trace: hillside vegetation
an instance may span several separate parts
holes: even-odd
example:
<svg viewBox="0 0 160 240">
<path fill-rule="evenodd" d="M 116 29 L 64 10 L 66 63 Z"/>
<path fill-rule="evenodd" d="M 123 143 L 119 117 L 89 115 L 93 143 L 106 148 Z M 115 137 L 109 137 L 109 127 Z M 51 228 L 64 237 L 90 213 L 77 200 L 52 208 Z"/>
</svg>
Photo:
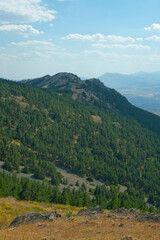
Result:
<svg viewBox="0 0 160 240">
<path fill-rule="evenodd" d="M 107 185 L 115 185 L 122 184 L 128 187 L 125 197 L 121 197 L 120 193 L 114 195 L 116 204 L 123 206 L 126 202 L 130 205 L 137 199 L 141 199 L 137 205 L 138 207 L 142 207 L 142 199 L 144 203 L 144 197 L 148 197 L 149 202 L 159 207 L 160 203 L 160 189 L 159 185 L 160 177 L 160 150 L 159 146 L 160 138 L 160 118 L 150 113 L 146 112 L 131 105 L 127 100 L 114 90 L 107 88 L 97 79 L 82 81 L 73 74 L 62 73 L 53 77 L 47 76 L 43 78 L 29 81 L 24 83 L 18 83 L 0 79 L 0 139 L 1 143 L 0 152 L 0 160 L 4 162 L 4 168 L 10 171 L 15 171 L 29 173 L 33 173 L 35 177 L 44 180 L 46 177 L 52 184 L 57 185 L 64 180 L 61 175 L 56 171 L 55 164 L 59 164 L 82 176 L 92 179 L 94 177 L 102 181 Z M 108 195 L 106 188 L 97 190 L 94 194 L 97 202 L 107 205 Z M 35 85 L 36 86 L 28 86 L 27 83 Z"/>
</svg>

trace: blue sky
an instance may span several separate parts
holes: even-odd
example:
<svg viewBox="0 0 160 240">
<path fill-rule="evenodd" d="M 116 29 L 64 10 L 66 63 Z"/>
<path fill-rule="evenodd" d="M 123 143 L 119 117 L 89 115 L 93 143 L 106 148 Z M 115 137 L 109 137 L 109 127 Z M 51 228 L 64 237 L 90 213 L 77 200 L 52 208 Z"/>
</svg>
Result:
<svg viewBox="0 0 160 240">
<path fill-rule="evenodd" d="M 52 75 L 58 72 L 71 72 L 79 76 L 88 78 L 100 76 L 106 72 L 132 73 L 142 71 L 152 72 L 160 70 L 160 13 L 159 15 L 160 4 L 160 0 L 0 0 L 0 77 L 16 80 L 39 77 L 48 74 Z"/>
</svg>

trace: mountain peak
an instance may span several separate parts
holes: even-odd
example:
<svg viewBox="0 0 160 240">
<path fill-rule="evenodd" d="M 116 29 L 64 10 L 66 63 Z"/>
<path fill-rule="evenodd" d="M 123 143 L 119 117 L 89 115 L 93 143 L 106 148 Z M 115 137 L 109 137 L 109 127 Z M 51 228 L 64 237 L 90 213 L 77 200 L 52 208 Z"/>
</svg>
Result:
<svg viewBox="0 0 160 240">
<path fill-rule="evenodd" d="M 99 79 L 95 78 L 90 78 L 92 79 L 87 80 L 94 84 L 101 87 L 104 87 L 104 85 Z"/>
<path fill-rule="evenodd" d="M 53 87 L 61 89 L 73 89 L 71 88 L 75 87 L 75 83 L 77 86 L 82 81 L 78 76 L 71 73 L 64 72 L 60 72 L 52 76 L 48 75 L 44 76 L 43 77 L 30 80 L 25 81 L 26 84 L 35 86 L 45 88 L 51 88 Z"/>
<path fill-rule="evenodd" d="M 60 72 L 56 74 L 51 77 L 58 78 L 64 78 L 64 77 L 68 79 L 69 80 L 77 79 L 80 80 L 80 78 L 76 75 L 72 73 L 64 72 Z"/>
<path fill-rule="evenodd" d="M 61 85 L 65 83 L 65 84 L 74 83 L 78 83 L 82 80 L 76 75 L 71 73 L 63 72 L 58 73 L 56 74 L 51 77 L 51 82 L 55 82 L 59 84 L 57 85 Z"/>
</svg>

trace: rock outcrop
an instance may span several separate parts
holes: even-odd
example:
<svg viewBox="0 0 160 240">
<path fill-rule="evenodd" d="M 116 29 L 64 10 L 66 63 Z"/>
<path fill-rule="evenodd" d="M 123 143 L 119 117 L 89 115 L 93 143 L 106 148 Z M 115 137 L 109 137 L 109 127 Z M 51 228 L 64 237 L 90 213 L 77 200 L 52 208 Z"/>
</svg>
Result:
<svg viewBox="0 0 160 240">
<path fill-rule="evenodd" d="M 128 215 L 128 210 L 125 208 L 124 207 L 114 210 L 112 210 L 111 213 L 112 213 L 125 216 Z"/>
<path fill-rule="evenodd" d="M 124 207 L 123 207 L 121 208 L 120 208 L 116 210 L 111 211 L 111 213 L 112 213 L 125 216 L 128 215 L 139 215 L 140 214 L 140 210 L 139 209 L 131 208 L 129 210 Z"/>
<path fill-rule="evenodd" d="M 9 227 L 16 227 L 23 224 L 28 224 L 36 222 L 49 221 L 53 221 L 53 220 L 61 217 L 62 216 L 55 211 L 52 212 L 42 212 L 44 213 L 33 212 L 23 215 L 16 217 L 11 223 Z"/>
<path fill-rule="evenodd" d="M 160 214 L 154 213 L 148 213 L 150 212 L 146 213 L 140 215 L 136 217 L 136 220 L 140 222 L 155 222 L 160 223 Z"/>
<path fill-rule="evenodd" d="M 128 211 L 129 214 L 134 215 L 139 215 L 140 214 L 140 210 L 135 208 L 130 208 Z"/>
<path fill-rule="evenodd" d="M 103 214 L 104 212 L 101 208 L 101 207 L 97 205 L 96 207 L 88 207 L 87 209 L 83 209 L 78 212 L 77 216 L 84 216 L 93 217 L 98 215 L 99 214 Z"/>
</svg>

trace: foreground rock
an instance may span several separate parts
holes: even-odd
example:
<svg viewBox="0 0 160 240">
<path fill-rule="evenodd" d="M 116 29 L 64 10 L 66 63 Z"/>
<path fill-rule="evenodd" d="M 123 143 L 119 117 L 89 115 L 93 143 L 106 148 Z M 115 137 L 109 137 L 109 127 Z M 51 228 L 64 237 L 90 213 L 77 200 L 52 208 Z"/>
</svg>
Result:
<svg viewBox="0 0 160 240">
<path fill-rule="evenodd" d="M 124 236 L 120 239 L 123 240 L 135 240 L 130 236 Z"/>
<path fill-rule="evenodd" d="M 61 217 L 62 216 L 55 211 L 51 212 L 45 212 L 41 213 L 35 212 L 30 213 L 16 217 L 11 223 L 9 227 L 16 227 L 23 224 L 28 224 L 41 221 L 53 221 L 53 220 Z"/>
<path fill-rule="evenodd" d="M 97 217 L 99 213 L 100 214 L 103 214 L 104 212 L 101 208 L 101 207 L 97 205 L 96 207 L 88 207 L 87 209 L 83 209 L 78 212 L 77 216 L 87 216 L 93 218 L 93 217 Z"/>
<path fill-rule="evenodd" d="M 160 223 L 160 214 L 154 213 L 145 213 L 143 214 L 142 214 L 136 217 L 136 220 L 140 222 L 155 222 Z"/>
</svg>

